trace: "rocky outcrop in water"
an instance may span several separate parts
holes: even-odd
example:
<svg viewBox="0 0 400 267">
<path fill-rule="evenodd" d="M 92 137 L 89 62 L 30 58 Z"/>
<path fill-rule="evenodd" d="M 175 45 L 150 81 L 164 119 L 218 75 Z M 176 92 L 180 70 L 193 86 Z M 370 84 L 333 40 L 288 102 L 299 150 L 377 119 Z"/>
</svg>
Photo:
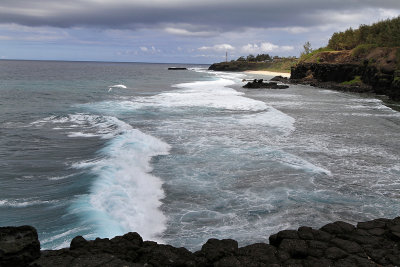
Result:
<svg viewBox="0 0 400 267">
<path fill-rule="evenodd" d="M 284 85 L 278 85 L 277 82 L 264 82 L 263 79 L 254 79 L 253 81 L 249 82 L 245 85 L 244 84 L 243 88 L 254 89 L 285 89 L 289 87 L 290 86 Z"/>
<path fill-rule="evenodd" d="M 138 233 L 129 233 L 109 239 L 99 239 L 88 241 L 79 235 L 72 240 L 69 248 L 54 250 L 41 251 L 35 228 L 29 226 L 0 228 L 0 266 L 55 266 L 59 267 L 68 266 L 210 266 L 345 266 L 400 266 L 400 217 L 393 219 L 378 219 L 371 221 L 358 223 L 356 226 L 340 221 L 325 225 L 318 230 L 307 227 L 301 227 L 297 230 L 284 230 L 269 237 L 270 244 L 258 243 L 239 248 L 237 241 L 230 239 L 219 240 L 211 238 L 202 246 L 201 250 L 193 253 L 184 248 L 179 248 L 150 241 L 143 241 Z"/>
</svg>

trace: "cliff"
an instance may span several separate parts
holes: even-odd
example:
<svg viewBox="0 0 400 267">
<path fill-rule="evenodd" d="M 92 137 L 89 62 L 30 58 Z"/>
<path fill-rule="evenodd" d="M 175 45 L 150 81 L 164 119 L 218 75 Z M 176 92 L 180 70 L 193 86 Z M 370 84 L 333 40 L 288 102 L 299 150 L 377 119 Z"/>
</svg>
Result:
<svg viewBox="0 0 400 267">
<path fill-rule="evenodd" d="M 99 239 L 88 241 L 80 236 L 74 238 L 71 242 L 70 247 L 58 250 L 40 251 L 40 246 L 35 228 L 29 226 L 0 228 L 0 266 L 44 266 L 137 266 L 277 266 L 400 266 L 400 217 L 393 219 L 379 219 L 359 223 L 355 226 L 341 221 L 328 224 L 317 230 L 307 227 L 301 227 L 297 230 L 284 230 L 269 237 L 270 244 L 259 243 L 239 248 L 237 241 L 230 239 L 219 240 L 211 238 L 202 246 L 201 250 L 193 253 L 184 248 L 178 248 L 168 245 L 163 245 L 150 241 L 143 241 L 138 233 L 129 233 L 109 239 Z"/>
<path fill-rule="evenodd" d="M 295 66 L 291 70 L 291 82 L 298 83 L 309 84 L 320 87 L 347 91 L 364 92 L 369 92 L 386 95 L 395 100 L 400 100 L 400 48 L 365 47 L 365 49 L 357 48 L 358 49 L 339 51 L 326 51 L 316 52 L 302 60 Z"/>
</svg>

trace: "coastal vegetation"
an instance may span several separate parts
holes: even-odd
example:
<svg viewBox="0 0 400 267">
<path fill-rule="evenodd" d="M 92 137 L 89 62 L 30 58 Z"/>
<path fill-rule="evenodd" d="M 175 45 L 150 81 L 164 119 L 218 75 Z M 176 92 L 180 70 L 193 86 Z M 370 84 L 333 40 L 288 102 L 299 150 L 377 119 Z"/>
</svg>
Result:
<svg viewBox="0 0 400 267">
<path fill-rule="evenodd" d="M 375 23 L 371 25 L 360 25 L 359 28 L 354 30 L 350 28 L 343 32 L 335 33 L 333 34 L 328 43 L 328 48 L 336 50 L 348 50 L 353 49 L 359 46 L 367 45 L 371 45 L 379 47 L 393 47 L 400 46 L 400 16 L 393 19 L 389 19 Z"/>
<path fill-rule="evenodd" d="M 291 67 L 297 63 L 297 58 L 293 57 L 278 57 L 276 56 L 272 57 L 268 54 L 259 54 L 255 56 L 251 54 L 245 57 L 241 56 L 235 60 L 228 62 L 224 62 L 216 63 L 210 66 L 210 70 L 229 71 L 235 71 L 258 70 L 264 70 L 280 72 L 285 72 L 290 73 Z"/>
<path fill-rule="evenodd" d="M 213 70 L 226 71 L 264 70 L 291 73 L 291 82 L 310 84 L 320 87 L 359 92 L 366 92 L 386 95 L 395 101 L 400 100 L 400 15 L 399 17 L 378 22 L 371 25 L 362 25 L 357 29 L 350 28 L 343 32 L 336 32 L 330 38 L 327 46 L 313 50 L 310 42 L 304 43 L 300 58 L 290 57 L 272 57 L 267 54 L 243 56 L 229 62 L 222 62 L 211 65 L 209 69 Z"/>
<path fill-rule="evenodd" d="M 377 94 L 383 94 L 388 96 L 394 100 L 400 100 L 400 17 L 399 17 L 375 23 L 371 25 L 362 25 L 357 29 L 350 28 L 342 32 L 336 32 L 330 38 L 327 46 L 302 54 L 297 63 L 291 70 L 291 79 L 303 83 L 311 83 L 319 87 L 335 87 L 336 89 L 361 92 L 373 92 Z"/>
</svg>

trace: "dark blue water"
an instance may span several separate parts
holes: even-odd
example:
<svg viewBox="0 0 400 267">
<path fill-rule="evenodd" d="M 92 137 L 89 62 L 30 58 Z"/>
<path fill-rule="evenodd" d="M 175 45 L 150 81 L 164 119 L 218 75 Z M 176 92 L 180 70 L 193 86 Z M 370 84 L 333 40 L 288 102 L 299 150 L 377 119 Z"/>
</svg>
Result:
<svg viewBox="0 0 400 267">
<path fill-rule="evenodd" d="M 377 99 L 302 86 L 293 86 L 285 90 L 242 90 L 241 79 L 254 76 L 242 73 L 215 73 L 207 71 L 204 66 L 190 66 L 188 71 L 167 71 L 170 65 L 160 64 L 61 62 L 32 61 L 0 61 L 0 226 L 29 224 L 37 227 L 43 248 L 67 247 L 74 236 L 83 235 L 88 238 L 109 237 L 137 230 L 144 238 L 196 249 L 210 237 L 238 239 L 241 245 L 266 240 L 272 232 L 305 224 L 316 227 L 333 220 L 353 222 L 380 217 L 396 217 L 400 208 L 400 114 L 387 107 Z"/>
</svg>

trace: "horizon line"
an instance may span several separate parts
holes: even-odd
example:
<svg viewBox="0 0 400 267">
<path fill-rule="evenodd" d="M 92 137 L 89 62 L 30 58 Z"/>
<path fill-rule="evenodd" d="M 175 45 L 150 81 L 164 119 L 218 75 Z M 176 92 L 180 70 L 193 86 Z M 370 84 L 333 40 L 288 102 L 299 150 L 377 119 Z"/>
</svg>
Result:
<svg viewBox="0 0 400 267">
<path fill-rule="evenodd" d="M 72 60 L 52 59 L 16 59 L 0 58 L 0 61 L 45 61 L 64 62 L 78 62 L 97 63 L 131 63 L 150 64 L 185 64 L 206 65 L 210 65 L 214 63 L 188 63 L 168 62 L 149 62 L 129 61 L 116 61 L 96 60 Z"/>
</svg>

